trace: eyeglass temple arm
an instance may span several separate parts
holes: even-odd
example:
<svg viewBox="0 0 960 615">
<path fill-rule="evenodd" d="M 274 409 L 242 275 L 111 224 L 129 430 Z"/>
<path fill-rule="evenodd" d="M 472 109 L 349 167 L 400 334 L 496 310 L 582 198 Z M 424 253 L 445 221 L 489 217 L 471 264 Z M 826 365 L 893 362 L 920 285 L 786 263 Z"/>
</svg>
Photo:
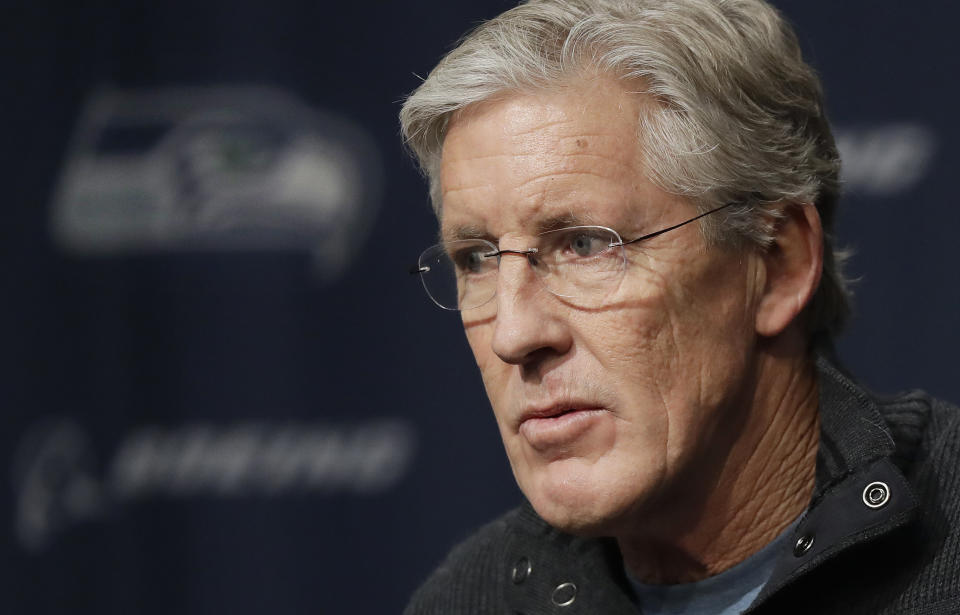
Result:
<svg viewBox="0 0 960 615">
<path fill-rule="evenodd" d="M 730 202 L 721 206 L 698 215 L 692 218 L 674 225 L 634 239 L 610 244 L 610 247 L 619 247 L 655 237 L 673 230 L 698 220 L 706 216 L 731 206 L 736 202 Z"/>
</svg>

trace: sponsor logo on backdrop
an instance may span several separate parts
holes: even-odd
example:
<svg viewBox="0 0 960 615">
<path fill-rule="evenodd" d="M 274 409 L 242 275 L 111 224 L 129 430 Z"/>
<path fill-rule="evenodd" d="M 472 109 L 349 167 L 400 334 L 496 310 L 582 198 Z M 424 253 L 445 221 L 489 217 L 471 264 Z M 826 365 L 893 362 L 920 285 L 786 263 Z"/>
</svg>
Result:
<svg viewBox="0 0 960 615">
<path fill-rule="evenodd" d="M 62 248 L 79 253 L 114 253 L 135 251 L 217 249 L 305 249 L 315 254 L 320 272 L 335 278 L 361 248 L 378 202 L 382 162 L 370 137 L 348 119 L 310 107 L 289 92 L 269 87 L 209 87 L 138 90 L 101 90 L 91 96 L 79 120 L 54 199 L 51 224 L 54 238 Z"/>
<path fill-rule="evenodd" d="M 843 164 L 842 176 L 845 192 L 872 196 L 884 196 L 897 194 L 916 185 L 927 177 L 935 160 L 937 141 L 935 133 L 929 126 L 919 123 L 904 122 L 857 128 L 848 127 L 837 129 L 836 137 Z"/>
<path fill-rule="evenodd" d="M 409 472 L 417 446 L 413 426 L 401 420 L 380 420 L 345 426 L 298 423 L 243 422 L 230 424 L 194 424 L 177 427 L 143 427 L 125 436 L 101 473 L 91 440 L 75 420 L 67 419 L 41 421 L 28 430 L 18 450 L 14 468 L 15 506 L 15 536 L 25 549 L 36 552 L 48 546 L 59 532 L 81 522 L 101 519 L 128 502 L 147 497 L 188 498 L 222 498 L 244 496 L 276 498 L 298 493 L 361 497 L 383 493 L 395 487 Z"/>
</svg>

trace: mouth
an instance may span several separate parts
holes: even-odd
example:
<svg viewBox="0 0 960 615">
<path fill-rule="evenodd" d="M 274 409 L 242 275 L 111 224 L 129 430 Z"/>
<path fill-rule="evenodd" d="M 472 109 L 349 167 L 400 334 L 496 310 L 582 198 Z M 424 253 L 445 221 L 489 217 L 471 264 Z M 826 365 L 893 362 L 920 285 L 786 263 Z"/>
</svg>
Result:
<svg viewBox="0 0 960 615">
<path fill-rule="evenodd" d="M 519 433 L 536 451 L 543 452 L 561 447 L 568 447 L 585 435 L 588 430 L 606 414 L 606 409 L 596 404 L 576 402 L 556 404 L 548 407 L 527 409 L 521 416 L 518 428 Z"/>
</svg>

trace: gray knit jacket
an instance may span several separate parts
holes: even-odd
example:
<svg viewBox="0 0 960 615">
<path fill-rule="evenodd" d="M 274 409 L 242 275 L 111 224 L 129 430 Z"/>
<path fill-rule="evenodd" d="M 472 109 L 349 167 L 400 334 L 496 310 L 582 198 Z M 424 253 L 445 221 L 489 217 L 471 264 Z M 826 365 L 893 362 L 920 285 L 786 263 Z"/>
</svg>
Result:
<svg viewBox="0 0 960 615">
<path fill-rule="evenodd" d="M 820 382 L 821 439 L 817 457 L 816 484 L 812 501 L 778 560 L 770 579 L 747 612 L 761 614 L 960 614 L 960 410 L 918 391 L 883 400 L 869 394 L 822 357 L 818 362 Z M 636 615 L 643 612 L 626 578 L 615 540 L 578 538 L 552 529 L 525 502 L 458 545 L 413 597 L 404 615 Z"/>
</svg>

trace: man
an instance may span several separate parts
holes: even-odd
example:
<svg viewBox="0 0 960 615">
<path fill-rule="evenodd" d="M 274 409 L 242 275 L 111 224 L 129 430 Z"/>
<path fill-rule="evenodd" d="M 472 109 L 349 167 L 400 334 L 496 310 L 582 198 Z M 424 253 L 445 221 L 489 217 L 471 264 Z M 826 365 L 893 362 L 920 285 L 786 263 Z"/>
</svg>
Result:
<svg viewBox="0 0 960 615">
<path fill-rule="evenodd" d="M 817 78 L 802 58 L 794 35 L 775 10 L 759 0 L 531 0 L 480 26 L 449 53 L 405 103 L 401 115 L 404 134 L 427 176 L 443 242 L 425 251 L 416 270 L 434 303 L 460 313 L 518 483 L 528 502 L 484 528 L 456 549 L 413 598 L 407 613 L 787 613 L 960 613 L 957 456 L 960 445 L 958 410 L 918 393 L 883 401 L 870 397 L 829 361 L 830 340 L 847 314 L 848 295 L 830 232 L 838 193 L 839 158 L 824 112 Z"/>
</svg>

